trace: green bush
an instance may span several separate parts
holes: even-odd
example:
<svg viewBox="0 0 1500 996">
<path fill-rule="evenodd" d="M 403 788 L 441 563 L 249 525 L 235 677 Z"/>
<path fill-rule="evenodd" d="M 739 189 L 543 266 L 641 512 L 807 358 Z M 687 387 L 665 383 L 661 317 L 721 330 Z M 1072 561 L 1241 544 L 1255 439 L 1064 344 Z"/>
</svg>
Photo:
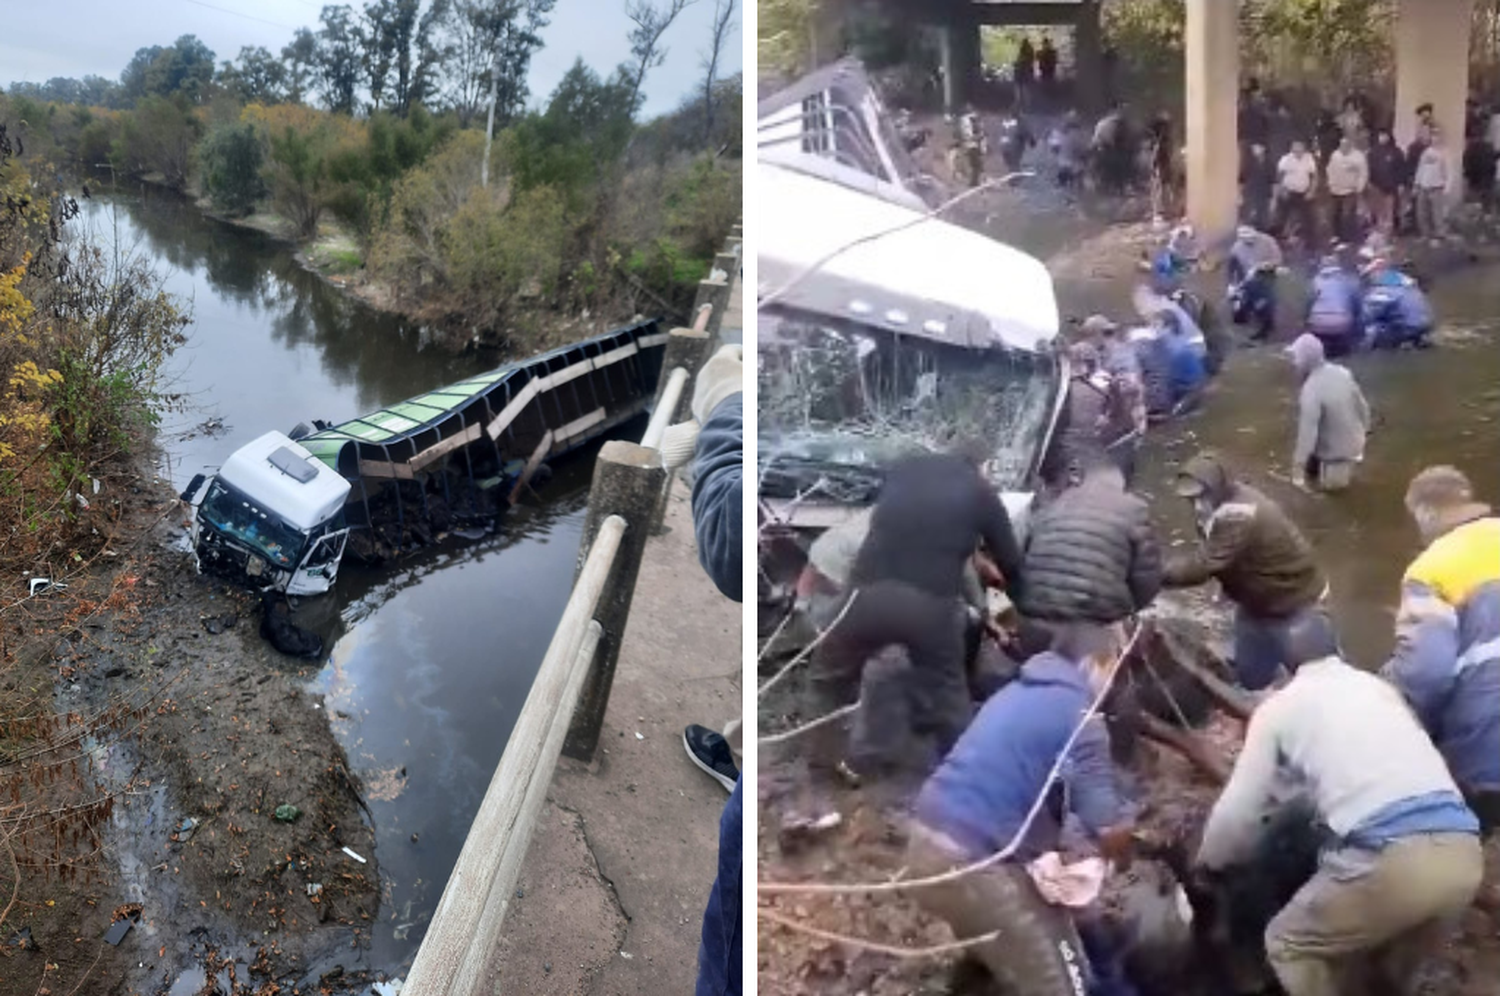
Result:
<svg viewBox="0 0 1500 996">
<path fill-rule="evenodd" d="M 270 161 L 267 171 L 272 201 L 277 212 L 290 221 L 298 234 L 305 237 L 315 235 L 325 202 L 328 184 L 327 139 L 320 131 L 302 133 L 289 124 L 280 135 L 272 135 L 270 141 Z"/>
<path fill-rule="evenodd" d="M 469 320 L 484 328 L 497 328 L 506 309 L 520 296 L 546 297 L 556 292 L 569 233 L 561 195 L 550 187 L 538 187 L 518 192 L 508 203 L 491 188 L 474 189 L 446 228 L 442 242 L 445 267 L 454 296 Z"/>
<path fill-rule="evenodd" d="M 263 157 L 261 145 L 253 124 L 219 125 L 205 137 L 198 150 L 204 189 L 218 209 L 238 217 L 253 212 L 255 204 L 265 193 L 265 186 L 261 176 Z"/>
</svg>

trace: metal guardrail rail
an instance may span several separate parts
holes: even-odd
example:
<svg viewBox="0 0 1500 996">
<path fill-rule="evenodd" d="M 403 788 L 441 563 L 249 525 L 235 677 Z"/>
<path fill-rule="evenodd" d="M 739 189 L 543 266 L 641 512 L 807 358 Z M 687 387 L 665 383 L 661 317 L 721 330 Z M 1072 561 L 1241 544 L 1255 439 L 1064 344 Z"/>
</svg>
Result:
<svg viewBox="0 0 1500 996">
<path fill-rule="evenodd" d="M 710 356 L 739 269 L 741 228 L 736 224 L 708 279 L 700 283 L 693 327 L 674 329 L 668 339 L 654 412 L 640 444 L 614 440 L 603 445 L 596 462 L 573 590 L 400 993 L 404 996 L 487 996 L 506 991 L 505 979 L 493 979 L 488 971 L 499 943 L 502 925 L 560 754 L 591 761 L 598 742 L 646 541 L 659 524 L 670 479 L 658 452 L 667 427 L 687 417 L 690 378 Z"/>
</svg>

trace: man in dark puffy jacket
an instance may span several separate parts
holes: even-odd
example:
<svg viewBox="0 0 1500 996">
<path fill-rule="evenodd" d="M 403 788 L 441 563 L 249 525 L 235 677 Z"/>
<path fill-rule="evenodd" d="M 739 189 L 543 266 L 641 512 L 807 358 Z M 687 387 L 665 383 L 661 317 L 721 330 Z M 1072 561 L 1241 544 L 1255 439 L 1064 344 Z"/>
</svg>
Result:
<svg viewBox="0 0 1500 996">
<path fill-rule="evenodd" d="M 1205 451 L 1185 464 L 1176 478 L 1176 493 L 1193 502 L 1202 538 L 1197 550 L 1169 558 L 1163 570 L 1164 588 L 1194 587 L 1216 579 L 1225 596 L 1236 605 L 1234 632 L 1234 665 L 1241 685 L 1256 692 L 1272 684 L 1286 659 L 1286 634 L 1306 613 L 1320 612 L 1328 584 L 1306 539 L 1275 502 L 1251 486 L 1236 480 L 1217 455 Z"/>
<path fill-rule="evenodd" d="M 1044 623 L 1075 622 L 1110 624 L 1121 621 L 1150 605 L 1161 585 L 1161 559 L 1146 502 L 1126 489 L 1119 468 L 1101 458 L 1086 470 L 1084 480 L 1035 513 L 1028 530 L 1022 573 L 1027 578 L 1026 591 L 1016 607 L 1024 618 Z"/>
<path fill-rule="evenodd" d="M 965 612 L 963 604 L 965 571 L 981 540 L 1003 577 L 1013 600 L 1024 592 L 1021 555 L 1006 508 L 980 471 L 978 451 L 970 455 L 928 454 L 904 458 L 889 467 L 871 515 L 870 527 L 850 570 L 848 604 L 841 620 L 828 632 L 812 658 L 808 680 L 808 711 L 814 717 L 830 714 L 856 697 L 866 662 L 890 645 L 905 646 L 913 668 L 924 674 L 925 707 L 913 723 L 914 732 L 935 736 L 939 752 L 947 752 L 973 714 L 965 664 Z M 783 829 L 796 832 L 830 829 L 840 821 L 825 794 L 833 782 L 842 747 L 838 725 L 829 722 L 804 736 L 806 773 L 796 811 L 787 815 Z"/>
</svg>

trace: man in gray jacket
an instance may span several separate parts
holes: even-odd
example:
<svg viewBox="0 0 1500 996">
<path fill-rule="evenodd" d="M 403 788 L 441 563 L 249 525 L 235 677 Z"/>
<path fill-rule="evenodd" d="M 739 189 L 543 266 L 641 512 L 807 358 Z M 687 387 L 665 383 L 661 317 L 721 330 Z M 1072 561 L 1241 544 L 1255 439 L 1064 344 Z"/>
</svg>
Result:
<svg viewBox="0 0 1500 996">
<path fill-rule="evenodd" d="M 1302 487 L 1311 484 L 1325 491 L 1337 491 L 1349 487 L 1355 465 L 1362 461 L 1371 419 L 1370 409 L 1361 389 L 1348 369 L 1326 359 L 1322 342 L 1316 335 L 1304 333 L 1292 345 L 1288 351 L 1301 380 L 1298 426 L 1292 466 L 1294 483 Z"/>
</svg>

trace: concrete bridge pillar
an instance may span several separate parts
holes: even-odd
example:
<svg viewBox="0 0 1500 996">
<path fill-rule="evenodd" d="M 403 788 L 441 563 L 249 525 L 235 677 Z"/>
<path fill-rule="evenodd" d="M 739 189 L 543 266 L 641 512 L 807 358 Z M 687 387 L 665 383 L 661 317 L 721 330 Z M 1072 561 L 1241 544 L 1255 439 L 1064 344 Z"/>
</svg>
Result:
<svg viewBox="0 0 1500 996">
<path fill-rule="evenodd" d="M 1452 180 L 1449 195 L 1457 195 L 1462 189 L 1460 166 L 1464 139 L 1465 103 L 1469 90 L 1469 52 L 1473 0 L 1397 0 L 1395 40 L 1396 75 L 1395 139 L 1404 147 L 1413 140 L 1416 128 L 1415 108 L 1430 102 L 1450 156 Z"/>
<path fill-rule="evenodd" d="M 1187 0 L 1185 42 L 1187 215 L 1205 245 L 1231 234 L 1237 223 L 1239 157 L 1237 127 L 1239 80 L 1238 0 Z"/>
<path fill-rule="evenodd" d="M 980 25 L 976 17 L 968 10 L 960 8 L 947 16 L 939 27 L 940 51 L 944 88 L 944 110 L 950 114 L 961 113 L 965 104 L 973 98 L 981 77 Z"/>
</svg>

